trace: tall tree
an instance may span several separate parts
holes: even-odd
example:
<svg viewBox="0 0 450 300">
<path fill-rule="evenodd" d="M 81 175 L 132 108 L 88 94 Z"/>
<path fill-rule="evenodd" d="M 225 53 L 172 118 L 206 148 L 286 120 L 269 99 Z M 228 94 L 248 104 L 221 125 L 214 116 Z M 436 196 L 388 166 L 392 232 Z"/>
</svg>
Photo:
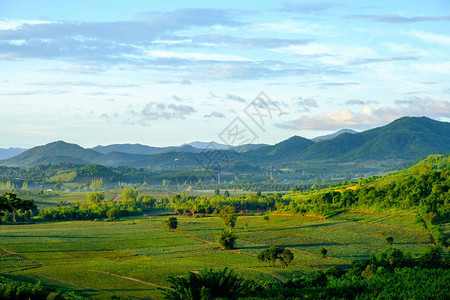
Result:
<svg viewBox="0 0 450 300">
<path fill-rule="evenodd" d="M 237 215 L 235 212 L 235 208 L 229 205 L 227 205 L 222 208 L 219 213 L 219 216 L 222 220 L 226 228 L 228 228 L 231 230 L 235 226 L 237 219 Z"/>
<path fill-rule="evenodd" d="M 170 217 L 167 221 L 168 227 L 170 230 L 171 231 L 175 230 L 178 226 L 178 222 L 176 217 Z"/>
<path fill-rule="evenodd" d="M 15 223 L 15 212 L 20 209 L 25 210 L 31 210 L 31 209 L 36 207 L 34 200 L 23 200 L 17 197 L 18 196 L 14 193 L 6 193 L 1 196 L 0 197 L 0 215 L 3 215 L 5 211 L 8 211 L 13 214 L 13 218 Z"/>
</svg>

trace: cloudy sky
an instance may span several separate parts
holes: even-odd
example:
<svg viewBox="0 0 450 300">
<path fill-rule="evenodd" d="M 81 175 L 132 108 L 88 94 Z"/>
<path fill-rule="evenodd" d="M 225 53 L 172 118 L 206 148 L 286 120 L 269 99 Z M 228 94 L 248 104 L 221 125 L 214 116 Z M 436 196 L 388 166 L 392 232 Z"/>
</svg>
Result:
<svg viewBox="0 0 450 300">
<path fill-rule="evenodd" d="M 444 121 L 450 121 L 450 2 L 446 0 L 412 1 L 358 1 L 261 1 L 50 1 L 0 0 L 0 147 L 18 146 L 27 147 L 59 140 L 76 143 L 86 147 L 116 143 L 139 143 L 158 146 L 177 145 L 196 140 L 238 144 L 250 140 L 256 143 L 275 143 L 294 135 L 313 137 L 345 128 L 363 130 L 386 124 L 401 116 L 425 116 Z M 231 130 L 246 134 L 246 138 L 230 138 Z"/>
</svg>

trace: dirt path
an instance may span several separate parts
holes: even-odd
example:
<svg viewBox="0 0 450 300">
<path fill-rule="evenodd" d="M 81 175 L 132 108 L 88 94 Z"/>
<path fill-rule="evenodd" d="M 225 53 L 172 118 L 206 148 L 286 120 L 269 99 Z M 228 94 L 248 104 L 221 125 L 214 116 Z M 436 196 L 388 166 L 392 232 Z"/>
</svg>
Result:
<svg viewBox="0 0 450 300">
<path fill-rule="evenodd" d="M 116 277 L 133 281 L 141 283 L 147 285 L 162 288 L 166 289 L 169 288 L 169 287 L 156 284 L 148 282 L 138 279 L 126 276 L 118 275 L 120 274 L 115 274 L 110 272 L 98 270 L 94 270 L 90 269 L 88 271 L 96 272 L 105 274 Z"/>
<path fill-rule="evenodd" d="M 259 270 L 251 268 L 241 268 L 243 269 L 255 271 L 267 274 L 277 279 L 282 282 L 285 282 L 286 279 L 278 275 L 267 271 Z"/>
<path fill-rule="evenodd" d="M 65 281 L 58 279 L 45 275 L 38 273 L 34 273 L 34 274 L 51 280 L 66 284 L 73 286 L 80 287 L 87 290 L 92 290 L 102 292 L 107 292 L 104 290 L 98 289 L 86 287 L 81 285 L 76 284 L 71 282 Z"/>
<path fill-rule="evenodd" d="M 45 265 L 28 258 L 27 258 L 16 253 L 5 249 L 4 248 L 0 248 L 0 250 L 8 254 L 16 257 L 33 263 L 38 265 L 38 267 L 42 267 L 45 266 Z"/>
</svg>

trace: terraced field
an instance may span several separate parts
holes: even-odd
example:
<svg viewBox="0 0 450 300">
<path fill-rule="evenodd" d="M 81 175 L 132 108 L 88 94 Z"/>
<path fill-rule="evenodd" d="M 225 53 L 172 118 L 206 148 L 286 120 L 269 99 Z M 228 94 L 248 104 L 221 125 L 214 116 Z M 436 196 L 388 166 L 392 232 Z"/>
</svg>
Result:
<svg viewBox="0 0 450 300">
<path fill-rule="evenodd" d="M 167 286 L 168 275 L 181 275 L 188 271 L 198 271 L 206 267 L 218 268 L 231 267 L 244 277 L 254 279 L 271 279 L 282 280 L 295 277 L 334 265 L 349 266 L 352 260 L 369 258 L 370 254 L 384 250 L 387 246 L 385 238 L 392 235 L 395 239 L 394 246 L 404 251 L 419 252 L 427 245 L 432 243 L 432 239 L 421 222 L 412 216 L 405 216 L 348 212 L 325 220 L 313 217 L 271 215 L 269 221 L 265 221 L 262 216 L 240 216 L 235 229 L 238 236 L 237 249 L 232 251 L 220 250 L 215 244 L 215 236 L 223 226 L 217 217 L 198 218 L 178 217 L 179 229 L 171 233 L 164 224 L 168 216 L 136 217 L 114 222 L 102 222 L 82 221 L 43 223 L 28 225 L 0 225 L 0 274 L 14 279 L 32 281 L 40 280 L 44 284 L 54 287 L 71 289 L 90 298 L 107 299 L 112 295 L 159 299 L 161 294 L 158 288 Z M 256 260 L 257 252 L 271 245 L 278 245 L 291 249 L 295 256 L 293 264 L 286 269 L 270 268 Z M 328 248 L 328 258 L 322 258 L 319 253 L 322 247 Z M 248 229 L 243 230 L 247 221 Z"/>
</svg>

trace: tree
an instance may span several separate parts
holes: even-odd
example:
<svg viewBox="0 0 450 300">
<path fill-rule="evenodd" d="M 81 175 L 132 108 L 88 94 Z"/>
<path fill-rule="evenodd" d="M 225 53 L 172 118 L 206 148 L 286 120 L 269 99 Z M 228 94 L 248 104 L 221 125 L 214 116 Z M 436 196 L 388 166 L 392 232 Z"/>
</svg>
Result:
<svg viewBox="0 0 450 300">
<path fill-rule="evenodd" d="M 0 215 L 2 216 L 7 211 L 13 214 L 13 218 L 14 222 L 16 221 L 15 216 L 16 211 L 21 209 L 24 210 L 31 210 L 31 209 L 36 207 L 34 200 L 23 200 L 17 197 L 18 196 L 14 193 L 6 193 L 1 196 L 0 197 Z"/>
<path fill-rule="evenodd" d="M 28 190 L 28 181 L 24 181 L 22 185 L 22 190 Z"/>
<path fill-rule="evenodd" d="M 386 241 L 389 245 L 393 245 L 394 241 L 394 238 L 392 236 L 388 236 L 387 238 L 386 236 Z"/>
<path fill-rule="evenodd" d="M 89 189 L 94 190 L 98 190 L 103 189 L 103 178 L 99 178 L 101 179 L 94 179 L 91 181 L 91 185 L 90 185 Z"/>
<path fill-rule="evenodd" d="M 223 229 L 225 230 L 220 231 L 219 235 L 217 237 L 217 241 L 221 248 L 227 250 L 229 250 L 234 249 L 236 238 L 237 240 L 237 236 L 228 228 Z"/>
<path fill-rule="evenodd" d="M 211 269 L 206 269 L 200 273 L 189 272 L 188 276 L 169 276 L 170 289 L 163 289 L 163 294 L 165 299 L 183 300 L 214 299 L 237 299 L 241 297 L 246 289 L 247 288 L 244 280 L 233 273 L 233 271 L 226 268 L 222 270 L 214 271 Z"/>
<path fill-rule="evenodd" d="M 94 192 L 92 193 L 88 193 L 86 197 L 88 202 L 96 203 L 100 203 L 103 199 L 104 201 L 104 196 L 105 196 L 103 192 Z"/>
<path fill-rule="evenodd" d="M 178 222 L 176 217 L 170 217 L 167 221 L 168 227 L 170 230 L 171 231 L 176 230 L 178 226 Z"/>
<path fill-rule="evenodd" d="M 106 217 L 107 215 L 108 219 L 113 220 L 117 220 L 119 217 L 119 213 L 120 213 L 118 209 L 114 207 L 110 209 L 106 212 Z"/>
<path fill-rule="evenodd" d="M 269 216 L 265 215 L 263 218 L 264 220 L 268 222 L 269 220 Z"/>
<path fill-rule="evenodd" d="M 235 212 L 235 208 L 229 205 L 223 207 L 219 213 L 219 216 L 222 220 L 226 228 L 228 228 L 231 230 L 235 226 L 237 219 L 237 215 Z"/>
<path fill-rule="evenodd" d="M 328 250 L 325 248 L 321 248 L 320 252 L 322 256 L 322 258 L 326 258 L 327 256 Z"/>
<path fill-rule="evenodd" d="M 292 252 L 288 249 L 284 249 L 281 255 L 281 262 L 282 266 L 287 267 L 293 260 L 294 256 Z"/>
<path fill-rule="evenodd" d="M 122 191 L 123 201 L 127 201 L 129 199 L 136 200 L 138 196 L 139 192 L 137 190 L 131 189 L 125 189 Z"/>
<path fill-rule="evenodd" d="M 294 257 L 293 253 L 288 249 L 276 246 L 274 246 L 263 250 L 259 253 L 257 257 L 258 261 L 265 262 L 267 262 L 267 265 L 270 266 L 275 267 L 276 260 L 279 260 L 281 264 L 281 267 L 288 266 L 292 261 Z"/>
<path fill-rule="evenodd" d="M 223 195 L 224 197 L 225 198 L 231 197 L 230 196 L 230 192 L 229 194 L 228 190 L 226 190 Z"/>
<path fill-rule="evenodd" d="M 54 186 L 54 189 L 57 190 L 61 189 L 63 186 L 62 182 L 58 181 Z"/>
</svg>

